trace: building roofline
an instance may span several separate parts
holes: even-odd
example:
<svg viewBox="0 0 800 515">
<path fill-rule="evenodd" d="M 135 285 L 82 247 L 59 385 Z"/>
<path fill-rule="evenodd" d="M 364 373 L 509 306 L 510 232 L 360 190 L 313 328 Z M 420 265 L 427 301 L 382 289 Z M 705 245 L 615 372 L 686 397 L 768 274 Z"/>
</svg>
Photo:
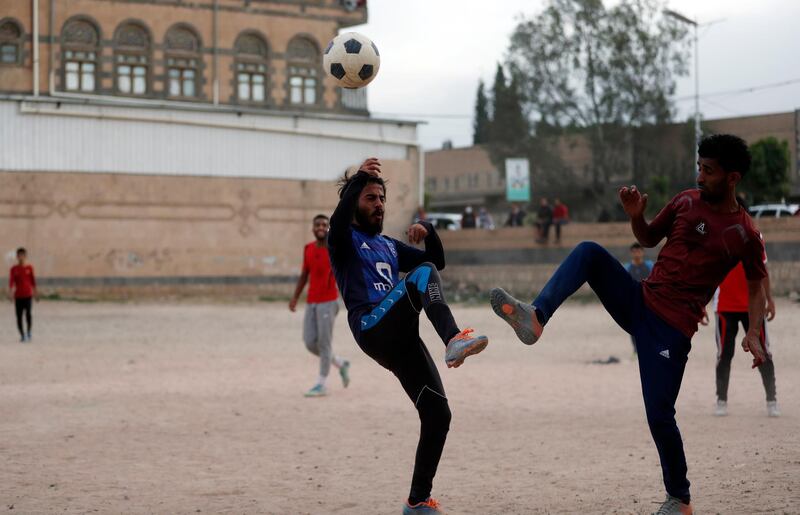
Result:
<svg viewBox="0 0 800 515">
<path fill-rule="evenodd" d="M 378 118 L 338 113 L 307 112 L 298 110 L 288 110 L 268 109 L 245 106 L 236 106 L 227 104 L 213 105 L 201 102 L 195 102 L 129 98 L 98 95 L 75 95 L 67 94 L 56 96 L 44 95 L 36 97 L 32 95 L 0 93 L 0 100 L 36 103 L 42 103 L 55 104 L 60 103 L 82 105 L 109 106 L 131 108 L 168 109 L 180 111 L 218 113 L 228 113 L 284 117 L 298 117 L 315 119 L 367 123 L 387 123 L 410 126 L 416 126 L 425 122 L 384 118 Z"/>
</svg>

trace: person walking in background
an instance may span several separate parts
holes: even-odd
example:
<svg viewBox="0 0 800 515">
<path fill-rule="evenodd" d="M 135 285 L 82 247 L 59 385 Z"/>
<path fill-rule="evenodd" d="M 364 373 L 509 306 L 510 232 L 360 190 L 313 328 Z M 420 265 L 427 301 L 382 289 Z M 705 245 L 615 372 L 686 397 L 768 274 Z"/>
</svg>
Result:
<svg viewBox="0 0 800 515">
<path fill-rule="evenodd" d="M 524 219 L 526 215 L 525 211 L 520 208 L 517 204 L 512 204 L 511 208 L 506 221 L 504 225 L 507 227 L 519 227 L 523 226 Z"/>
<path fill-rule="evenodd" d="M 539 235 L 537 242 L 540 243 L 547 243 L 549 239 L 549 231 L 553 221 L 553 211 L 547 199 L 543 197 L 540 202 L 540 206 L 537 213 L 537 220 L 536 224 L 538 229 Z"/>
<path fill-rule="evenodd" d="M 480 207 L 479 211 L 477 223 L 478 228 L 491 230 L 495 229 L 495 225 L 492 217 L 490 213 L 484 207 Z"/>
<path fill-rule="evenodd" d="M 639 242 L 634 242 L 629 248 L 631 261 L 624 266 L 626 270 L 636 282 L 640 283 L 648 277 L 653 267 L 653 261 L 644 259 L 645 254 L 643 246 Z M 636 355 L 636 344 L 634 336 L 631 333 L 631 342 L 633 346 L 633 354 Z"/>
<path fill-rule="evenodd" d="M 714 415 L 719 416 L 727 416 L 727 397 L 731 364 L 734 355 L 739 323 L 747 333 L 749 327 L 748 304 L 748 287 L 744 268 L 741 261 L 726 277 L 717 289 L 713 302 L 716 319 L 717 362 L 715 371 L 717 400 Z M 766 395 L 766 408 L 769 417 L 779 417 L 780 413 L 776 398 L 775 371 L 766 324 L 775 318 L 775 304 L 771 294 L 769 276 L 762 282 L 766 303 L 766 317 L 762 319 L 758 333 L 761 347 L 766 359 L 757 367 L 761 376 Z M 766 251 L 762 258 L 766 266 L 767 260 Z M 706 317 L 703 323 L 708 323 Z"/>
<path fill-rule="evenodd" d="M 476 228 L 476 219 L 475 215 L 471 206 L 466 206 L 462 214 L 462 218 L 461 225 L 462 229 L 472 229 Z"/>
<path fill-rule="evenodd" d="M 559 198 L 555 198 L 552 216 L 555 229 L 555 242 L 560 244 L 561 236 L 562 226 L 567 224 L 569 221 L 569 214 L 568 207 L 561 202 Z"/>
<path fill-rule="evenodd" d="M 329 217 L 319 213 L 312 221 L 312 232 L 316 240 L 309 243 L 304 248 L 302 269 L 294 294 L 289 303 L 289 309 L 294 313 L 299 298 L 307 282 L 310 282 L 306 305 L 303 329 L 303 339 L 309 352 L 320 358 L 319 373 L 316 383 L 304 396 L 308 397 L 318 397 L 327 395 L 326 381 L 332 364 L 338 369 L 344 387 L 348 387 L 350 380 L 349 374 L 350 362 L 332 353 L 332 336 L 335 319 L 339 309 L 337 288 L 331 267 L 326 241 L 329 227 Z"/>
<path fill-rule="evenodd" d="M 38 299 L 35 277 L 33 267 L 27 263 L 27 250 L 21 247 L 16 250 L 17 264 L 10 269 L 8 294 L 15 304 L 16 320 L 21 342 L 31 341 L 32 335 L 32 301 L 34 298 Z M 23 326 L 23 315 L 27 324 L 27 331 Z"/>
</svg>

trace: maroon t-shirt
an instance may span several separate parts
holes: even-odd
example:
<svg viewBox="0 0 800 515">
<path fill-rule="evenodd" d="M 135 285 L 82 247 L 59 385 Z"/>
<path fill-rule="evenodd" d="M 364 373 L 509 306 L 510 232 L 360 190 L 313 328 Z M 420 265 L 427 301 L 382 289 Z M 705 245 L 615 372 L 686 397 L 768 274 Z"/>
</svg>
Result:
<svg viewBox="0 0 800 515">
<path fill-rule="evenodd" d="M 708 203 L 701 199 L 699 190 L 687 190 L 674 197 L 650 223 L 650 231 L 660 239 L 666 236 L 667 240 L 660 252 L 651 274 L 642 282 L 645 303 L 653 311 L 671 325 L 689 337 L 695 333 L 704 308 L 713 296 L 715 290 L 734 266 L 741 261 L 748 280 L 760 280 L 768 275 L 762 258 L 764 251 L 763 243 L 752 223 L 750 216 L 741 208 L 735 213 L 721 213 L 713 211 Z"/>
</svg>

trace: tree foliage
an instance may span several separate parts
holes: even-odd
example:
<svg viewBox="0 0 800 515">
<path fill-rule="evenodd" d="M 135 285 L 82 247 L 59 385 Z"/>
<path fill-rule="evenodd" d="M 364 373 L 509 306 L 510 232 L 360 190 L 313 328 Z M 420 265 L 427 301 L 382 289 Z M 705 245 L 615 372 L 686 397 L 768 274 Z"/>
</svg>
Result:
<svg viewBox="0 0 800 515">
<path fill-rule="evenodd" d="M 528 113 L 534 136 L 559 135 L 581 132 L 590 138 L 592 151 L 592 177 L 595 188 L 600 189 L 621 166 L 629 166 L 630 128 L 669 122 L 674 114 L 670 99 L 675 90 L 675 77 L 687 73 L 688 47 L 685 40 L 686 29 L 675 20 L 662 15 L 663 5 L 659 0 L 623 0 L 612 7 L 606 7 L 601 0 L 550 0 L 542 12 L 520 20 L 511 37 L 506 64 L 520 89 L 522 111 Z"/>
<path fill-rule="evenodd" d="M 475 115 L 473 123 L 473 144 L 476 145 L 488 143 L 489 139 L 490 124 L 489 109 L 489 101 L 486 95 L 483 81 L 480 81 L 478 87 L 475 108 Z"/>
<path fill-rule="evenodd" d="M 752 203 L 761 203 L 771 201 L 780 201 L 788 196 L 790 188 L 790 179 L 789 172 L 790 156 L 787 141 L 779 141 L 773 137 L 769 137 L 757 141 L 750 146 L 752 160 L 750 169 L 742 181 L 742 188 L 748 195 Z"/>
</svg>

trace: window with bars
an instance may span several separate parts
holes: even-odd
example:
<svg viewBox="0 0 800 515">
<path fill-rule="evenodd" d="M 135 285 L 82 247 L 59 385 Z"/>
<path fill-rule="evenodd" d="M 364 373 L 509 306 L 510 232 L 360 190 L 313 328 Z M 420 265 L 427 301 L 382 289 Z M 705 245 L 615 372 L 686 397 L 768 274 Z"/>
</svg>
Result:
<svg viewBox="0 0 800 515">
<path fill-rule="evenodd" d="M 290 43 L 287 50 L 289 78 L 288 84 L 289 90 L 289 102 L 293 105 L 314 105 L 318 103 L 320 82 L 318 75 L 320 68 L 320 53 L 316 45 L 306 37 L 296 37 Z"/>
<path fill-rule="evenodd" d="M 78 18 L 67 21 L 62 31 L 62 51 L 61 55 L 62 67 L 62 88 L 66 91 L 87 93 L 97 91 L 98 56 L 100 51 L 99 32 L 93 23 L 85 19 Z"/>
<path fill-rule="evenodd" d="M 197 59 L 179 59 L 171 58 L 167 60 L 168 70 L 167 76 L 168 84 L 168 95 L 174 97 L 193 97 L 197 96 L 196 88 L 197 70 Z"/>
<path fill-rule="evenodd" d="M 0 64 L 9 65 L 17 65 L 22 64 L 21 54 L 22 44 L 22 30 L 16 22 L 11 20 L 0 21 Z"/>
<path fill-rule="evenodd" d="M 172 28 L 167 32 L 166 41 L 166 65 L 167 69 L 166 80 L 166 92 L 169 97 L 178 98 L 196 98 L 200 96 L 199 84 L 201 63 L 200 58 L 200 52 L 201 48 L 200 41 L 194 30 L 183 24 Z"/>
<path fill-rule="evenodd" d="M 235 72 L 237 99 L 242 102 L 264 103 L 267 99 L 268 47 L 263 37 L 253 31 L 249 31 L 239 36 L 235 44 L 236 59 L 235 64 Z"/>
<path fill-rule="evenodd" d="M 114 68 L 116 89 L 118 93 L 126 95 L 146 95 L 149 91 L 149 60 L 151 40 L 148 30 L 138 24 L 128 23 L 118 27 L 115 33 L 115 59 Z"/>
<path fill-rule="evenodd" d="M 68 91 L 83 92 L 93 92 L 96 88 L 96 53 L 92 52 L 74 51 L 68 50 L 64 52 L 64 89 Z"/>
<path fill-rule="evenodd" d="M 142 56 L 121 55 L 117 55 L 116 72 L 116 83 L 118 92 L 125 94 L 139 95 L 143 95 L 147 94 L 147 72 L 148 70 L 146 57 Z"/>
</svg>

